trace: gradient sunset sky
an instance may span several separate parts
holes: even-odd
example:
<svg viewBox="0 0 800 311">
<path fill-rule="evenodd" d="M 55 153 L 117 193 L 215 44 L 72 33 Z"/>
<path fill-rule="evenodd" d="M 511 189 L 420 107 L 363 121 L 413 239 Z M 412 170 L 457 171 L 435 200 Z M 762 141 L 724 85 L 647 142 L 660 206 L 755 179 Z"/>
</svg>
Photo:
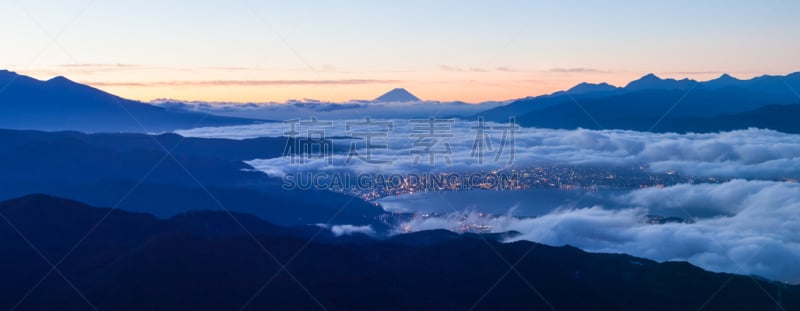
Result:
<svg viewBox="0 0 800 311">
<path fill-rule="evenodd" d="M 800 71 L 800 2 L 787 0 L 745 1 L 413 1 L 146 1 L 20 1 L 0 0 L 3 47 L 0 51 L 0 67 L 46 80 L 58 74 L 131 99 L 150 100 L 157 98 L 216 101 L 259 102 L 309 98 L 333 101 L 374 98 L 393 87 L 404 87 L 423 99 L 469 101 L 503 100 L 552 92 L 582 82 L 608 82 L 619 86 L 650 72 L 666 77 L 708 80 L 726 72 L 740 78 Z"/>
</svg>

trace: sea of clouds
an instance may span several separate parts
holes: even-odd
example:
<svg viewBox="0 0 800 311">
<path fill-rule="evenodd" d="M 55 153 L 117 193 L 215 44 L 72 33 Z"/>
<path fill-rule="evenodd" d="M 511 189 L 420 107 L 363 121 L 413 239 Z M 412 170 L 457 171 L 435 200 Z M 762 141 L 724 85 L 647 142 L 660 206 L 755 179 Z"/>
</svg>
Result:
<svg viewBox="0 0 800 311">
<path fill-rule="evenodd" d="M 624 253 L 660 261 L 687 261 L 708 270 L 760 276 L 800 284 L 800 189 L 800 185 L 786 182 L 734 180 L 723 184 L 676 185 L 671 187 L 637 190 L 617 198 L 619 206 L 630 206 L 626 208 L 611 208 L 603 206 L 590 206 L 583 208 L 558 209 L 537 218 L 493 217 L 481 217 L 478 212 L 454 213 L 437 217 L 417 218 L 399 225 L 398 232 L 404 232 L 437 229 L 457 230 L 466 224 L 487 226 L 493 232 L 517 231 L 521 234 L 508 241 L 526 240 L 552 245 L 571 245 L 591 252 Z M 694 223 L 649 224 L 645 216 L 656 206 L 666 206 L 694 219 Z M 696 202 L 728 214 L 710 218 L 694 218 L 692 207 Z"/>
<path fill-rule="evenodd" d="M 355 160 L 348 162 L 346 152 L 332 155 L 332 165 L 323 159 L 292 163 L 288 157 L 251 160 L 249 164 L 276 177 L 290 172 L 349 171 L 360 173 L 389 172 L 469 171 L 541 165 L 641 166 L 654 173 L 676 171 L 686 175 L 731 178 L 735 180 L 719 184 L 682 184 L 669 187 L 634 190 L 615 196 L 609 205 L 557 208 L 536 218 L 496 217 L 480 217 L 478 211 L 453 213 L 436 217 L 416 218 L 399 226 L 398 231 L 416 231 L 442 228 L 454 230 L 467 222 L 484 224 L 494 232 L 517 231 L 521 233 L 515 240 L 523 239 L 553 245 L 572 245 L 589 251 L 625 253 L 661 261 L 684 260 L 709 270 L 758 275 L 772 279 L 800 283 L 800 212 L 800 185 L 795 182 L 800 175 L 800 136 L 759 129 L 700 134 L 653 133 L 615 130 L 564 130 L 523 128 L 514 134 L 514 160 L 509 164 L 508 152 L 495 162 L 494 154 L 487 155 L 481 165 L 475 156 L 473 147 L 478 135 L 472 127 L 478 125 L 477 120 L 456 120 L 452 127 L 452 137 L 440 138 L 439 144 L 448 143 L 452 150 L 448 164 L 440 153 L 431 165 L 426 157 L 416 162 L 409 150 L 414 149 L 414 125 L 405 120 L 395 120 L 393 131 L 373 142 L 387 145 L 386 150 L 374 150 L 375 158 L 394 161 L 389 165 L 377 165 Z M 265 136 L 282 136 L 288 128 L 284 123 L 179 131 L 181 135 L 201 137 L 247 138 Z M 649 224 L 645 216 L 654 210 L 671 209 L 692 223 Z M 349 137 L 344 121 L 335 121 L 325 134 L 329 137 Z M 502 130 L 486 132 L 496 152 L 502 141 Z M 352 143 L 363 143 L 363 139 L 340 139 L 332 142 L 346 147 Z M 500 123 L 486 123 L 489 128 L 508 125 Z M 709 210 L 713 211 L 713 217 L 705 217 Z"/>
<path fill-rule="evenodd" d="M 431 149 L 443 151 L 449 146 L 451 152 L 435 154 L 433 164 L 426 155 L 413 154 L 412 150 L 424 150 L 411 135 L 425 131 L 414 131 L 420 124 L 395 118 L 393 131 L 384 133 L 386 137 L 372 137 L 372 144 L 386 145 L 385 149 L 371 148 L 374 160 L 391 161 L 391 164 L 377 164 L 361 161 L 356 157 L 349 157 L 346 152 L 331 155 L 332 165 L 328 165 L 327 159 L 310 159 L 301 163 L 288 157 L 265 159 L 253 159 L 249 164 L 272 175 L 280 175 L 290 171 L 336 171 L 347 170 L 360 173 L 371 172 L 426 172 L 527 167 L 539 165 L 645 166 L 653 173 L 676 171 L 687 175 L 729 178 L 764 179 L 784 179 L 800 177 L 800 136 L 768 130 L 752 129 L 718 133 L 691 134 L 655 133 L 615 130 L 565 130 L 522 128 L 514 133 L 513 143 L 508 131 L 504 144 L 503 128 L 510 124 L 486 122 L 484 126 L 499 128 L 484 130 L 484 138 L 491 142 L 491 151 L 484 139 L 483 160 L 475 147 L 480 140 L 478 131 L 473 128 L 478 125 L 478 120 L 455 120 L 447 134 L 452 136 L 435 138 L 437 142 Z M 178 131 L 182 136 L 243 139 L 243 138 L 284 136 L 290 128 L 288 124 L 277 123 L 216 128 L 206 128 Z M 350 137 L 356 129 L 346 130 L 347 121 L 333 120 L 332 126 L 325 128 L 325 137 Z M 365 153 L 366 145 L 363 139 L 336 139 L 331 142 L 346 150 L 354 143 L 357 152 Z"/>
</svg>

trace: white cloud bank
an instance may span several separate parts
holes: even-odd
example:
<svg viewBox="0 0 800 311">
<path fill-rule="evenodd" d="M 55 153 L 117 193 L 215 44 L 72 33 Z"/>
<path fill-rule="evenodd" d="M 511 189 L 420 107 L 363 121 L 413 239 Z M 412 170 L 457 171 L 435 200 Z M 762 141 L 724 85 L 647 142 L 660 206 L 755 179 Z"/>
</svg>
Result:
<svg viewBox="0 0 800 311">
<path fill-rule="evenodd" d="M 618 198 L 619 204 L 629 208 L 615 209 L 598 206 L 577 209 L 557 210 L 540 217 L 522 219 L 504 216 L 494 218 L 480 217 L 475 213 L 447 215 L 442 217 L 418 218 L 400 225 L 399 231 L 412 231 L 436 229 L 456 229 L 466 224 L 477 224 L 489 226 L 493 232 L 517 231 L 522 234 L 513 240 L 528 240 L 551 245 L 569 245 L 596 252 L 624 253 L 661 261 L 679 260 L 688 261 L 703 268 L 714 271 L 759 275 L 772 279 L 796 283 L 800 282 L 800 187 L 797 183 L 735 180 L 724 184 L 680 185 L 661 189 L 653 188 L 634 191 Z M 692 216 L 694 205 L 711 207 L 728 213 L 728 215 L 711 218 L 696 218 L 694 223 L 671 223 L 659 225 L 648 224 L 644 220 L 649 208 L 655 206 L 667 206 L 677 209 L 684 209 L 688 217 Z"/>
<path fill-rule="evenodd" d="M 694 134 L 654 133 L 614 130 L 562 130 L 523 128 L 515 134 L 513 167 L 524 167 L 538 165 L 646 165 L 654 174 L 674 170 L 688 175 L 756 179 L 782 179 L 800 177 L 800 135 L 787 134 L 768 130 L 752 129 L 718 133 Z M 477 121 L 456 120 L 449 133 L 452 137 L 441 138 L 433 149 L 443 150 L 446 142 L 451 148 L 453 153 L 435 155 L 435 165 L 430 165 L 426 157 L 415 164 L 415 155 L 410 154 L 411 150 L 421 150 L 414 146 L 413 127 L 408 120 L 391 120 L 395 126 L 394 131 L 387 133 L 387 137 L 373 138 L 373 143 L 387 145 L 388 149 L 372 149 L 376 159 L 393 160 L 391 165 L 370 164 L 356 159 L 346 164 L 346 156 L 333 156 L 333 166 L 322 160 L 291 164 L 288 158 L 256 159 L 248 163 L 255 167 L 274 174 L 288 171 L 347 170 L 355 172 L 408 172 L 449 171 L 506 168 L 512 145 L 508 140 L 503 154 L 497 162 L 494 157 L 502 142 L 502 130 L 490 130 L 486 132 L 491 141 L 492 151 L 485 151 L 482 165 L 473 152 L 478 133 L 470 127 L 477 125 Z M 246 138 L 265 136 L 282 136 L 290 127 L 282 123 L 216 128 L 203 128 L 177 132 L 182 135 L 200 137 Z M 345 121 L 334 121 L 332 127 L 325 129 L 326 137 L 350 137 L 353 133 L 347 131 Z M 336 140 L 336 142 L 345 151 L 353 140 Z M 360 151 L 366 150 L 363 141 L 355 140 Z M 503 126 L 507 124 L 486 123 L 487 126 Z M 445 155 L 451 161 L 446 163 Z"/>
<path fill-rule="evenodd" d="M 362 226 L 346 225 L 333 225 L 330 230 L 333 234 L 338 237 L 340 236 L 358 234 L 364 234 L 370 236 L 374 235 L 375 233 L 374 229 L 369 225 Z"/>
<path fill-rule="evenodd" d="M 468 213 L 409 221 L 400 228 L 422 230 L 438 228 L 455 229 L 464 224 L 464 218 L 490 226 L 493 231 L 518 231 L 523 234 L 517 238 L 555 245 L 568 244 L 592 251 L 625 253 L 657 260 L 685 260 L 709 270 L 759 275 L 773 279 L 800 283 L 800 185 L 790 182 L 800 178 L 800 136 L 767 130 L 752 129 L 718 133 L 693 134 L 657 133 L 611 130 L 559 130 L 524 128 L 516 134 L 514 167 L 524 167 L 538 165 L 644 165 L 655 174 L 674 170 L 688 176 L 708 176 L 743 179 L 720 184 L 678 185 L 661 189 L 654 188 L 635 191 L 616 197 L 613 204 L 575 209 L 558 209 L 537 218 L 482 218 Z M 417 164 L 409 153 L 413 140 L 408 136 L 412 131 L 407 120 L 395 120 L 396 130 L 383 140 L 374 142 L 388 145 L 390 149 L 376 151 L 376 156 L 395 160 L 392 165 L 376 165 L 355 161 L 348 164 L 342 155 L 334 156 L 332 166 L 321 160 L 292 165 L 287 158 L 260 159 L 247 162 L 258 169 L 277 175 L 291 171 L 310 172 L 347 170 L 357 172 L 475 171 L 506 167 L 506 156 L 496 163 L 490 155 L 481 166 L 471 154 L 476 133 L 469 128 L 478 122 L 455 121 L 453 136 L 442 140 L 452 146 L 451 165 L 446 165 L 439 154 L 436 165 L 430 165 L 424 160 Z M 270 136 L 285 129 L 283 124 L 191 130 L 180 133 L 189 136 L 232 137 L 236 138 Z M 643 219 L 650 210 L 674 209 L 677 215 L 693 218 L 694 223 L 647 224 Z M 335 123 L 328 136 L 349 136 L 343 123 Z M 493 146 L 498 147 L 502 134 L 490 131 Z M 349 144 L 351 140 L 337 142 Z"/>
</svg>

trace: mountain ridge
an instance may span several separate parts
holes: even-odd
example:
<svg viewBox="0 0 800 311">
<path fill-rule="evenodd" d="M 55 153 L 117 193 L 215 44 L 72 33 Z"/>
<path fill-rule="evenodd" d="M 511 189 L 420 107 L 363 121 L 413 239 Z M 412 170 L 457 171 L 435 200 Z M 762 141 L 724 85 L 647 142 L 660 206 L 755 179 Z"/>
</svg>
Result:
<svg viewBox="0 0 800 311">
<path fill-rule="evenodd" d="M 42 130 L 73 130 L 85 132 L 161 132 L 205 126 L 243 125 L 259 123 L 261 120 L 215 116 L 202 113 L 168 109 L 120 97 L 87 85 L 75 82 L 63 76 L 57 76 L 44 81 L 3 69 L 0 74 L 0 128 Z"/>
<path fill-rule="evenodd" d="M 712 118 L 727 115 L 757 115 L 748 113 L 769 105 L 789 105 L 800 103 L 800 72 L 781 76 L 760 76 L 745 80 L 738 79 L 728 74 L 724 74 L 717 78 L 700 82 L 689 79 L 663 79 L 653 74 L 648 74 L 619 89 L 609 85 L 599 88 L 591 86 L 604 84 L 581 83 L 573 87 L 583 92 L 572 93 L 565 91 L 515 101 L 507 105 L 490 109 L 476 115 L 492 121 L 507 122 L 510 117 L 514 117 L 524 126 L 570 129 L 579 128 L 602 129 L 619 129 L 643 131 L 658 130 L 661 120 L 672 125 L 668 129 L 676 131 L 688 131 L 701 128 L 707 131 L 718 131 L 722 128 L 691 126 L 681 127 L 679 120 L 687 118 Z M 793 128 L 789 125 L 764 123 L 740 118 L 743 124 L 764 124 L 770 129 Z M 724 129 L 733 127 L 728 120 Z M 773 119 L 783 119 L 783 116 L 773 115 Z"/>
<path fill-rule="evenodd" d="M 746 276 L 708 272 L 685 262 L 658 262 L 621 254 L 588 253 L 570 246 L 551 246 L 525 241 L 505 243 L 483 235 L 425 231 L 384 240 L 365 237 L 344 239 L 316 230 L 275 226 L 241 214 L 207 211 L 160 219 L 151 215 L 90 206 L 82 203 L 43 195 L 34 195 L 0 202 L 0 211 L 7 221 L 0 222 L 0 238 L 5 254 L 0 258 L 0 308 L 10 309 L 19 301 L 18 310 L 50 309 L 54 304 L 63 310 L 85 310 L 87 298 L 97 309 L 131 310 L 154 309 L 190 310 L 238 308 L 247 301 L 255 309 L 311 309 L 323 305 L 327 309 L 365 309 L 393 307 L 407 309 L 467 309 L 478 301 L 481 307 L 493 309 L 533 309 L 584 310 L 588 309 L 657 310 L 693 309 L 716 310 L 745 309 L 751 310 L 780 309 L 792 310 L 800 307 L 800 287 Z M 41 256 L 60 263 L 59 272 L 69 283 L 57 277 L 39 279 L 52 268 Z M 270 289 L 251 296 L 269 280 Z M 515 274 L 504 277 L 509 271 L 509 261 L 514 263 Z M 81 289 L 81 295 L 75 295 L 73 286 Z M 308 292 L 313 293 L 315 300 L 308 299 Z M 78 241 L 77 251 L 70 251 Z M 493 291 L 485 291 L 492 284 Z"/>
</svg>

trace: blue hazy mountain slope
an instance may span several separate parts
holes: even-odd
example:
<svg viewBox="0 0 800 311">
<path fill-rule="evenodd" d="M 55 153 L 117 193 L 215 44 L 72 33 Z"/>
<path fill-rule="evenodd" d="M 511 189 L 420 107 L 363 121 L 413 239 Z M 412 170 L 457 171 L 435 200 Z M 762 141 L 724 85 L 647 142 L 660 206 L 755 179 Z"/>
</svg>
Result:
<svg viewBox="0 0 800 311">
<path fill-rule="evenodd" d="M 579 128 L 596 129 L 622 129 L 644 131 L 659 131 L 658 121 L 667 118 L 713 117 L 725 114 L 734 114 L 749 111 L 768 105 L 782 103 L 774 97 L 761 92 L 755 92 L 737 88 L 716 90 L 696 89 L 689 92 L 675 89 L 653 89 L 599 98 L 589 98 L 574 102 L 563 103 L 527 113 L 517 118 L 518 123 L 526 126 L 571 129 Z"/>
<path fill-rule="evenodd" d="M 141 134 L 113 134 L 87 135 L 73 132 L 55 133 L 5 130 L 0 132 L 0 200 L 33 193 L 44 193 L 78 200 L 96 205 L 113 206 L 126 210 L 147 212 L 162 217 L 168 217 L 188 210 L 207 209 L 225 209 L 253 214 L 271 222 L 287 224 L 325 223 L 370 224 L 375 222 L 375 217 L 383 212 L 380 208 L 356 198 L 325 191 L 286 191 L 281 188 L 281 181 L 256 171 L 241 160 L 250 156 L 273 155 L 282 153 L 284 143 L 276 142 L 260 145 L 265 151 L 254 150 L 256 145 L 266 141 L 262 139 L 241 141 L 212 139 L 187 139 L 185 145 L 172 134 L 153 137 Z M 174 151 L 170 156 L 155 144 L 156 139 L 162 141 Z M 202 153 L 212 149 L 227 149 L 227 152 Z"/>
<path fill-rule="evenodd" d="M 670 129 L 687 130 L 676 127 L 680 120 L 688 118 L 711 118 L 723 115 L 739 114 L 770 105 L 786 105 L 800 102 L 800 72 L 783 76 L 762 76 L 747 80 L 740 80 L 725 74 L 716 79 L 702 82 L 686 79 L 662 79 L 652 74 L 648 74 L 622 88 L 582 83 L 570 90 L 517 101 L 510 104 L 485 111 L 479 115 L 495 121 L 507 121 L 510 116 L 516 117 L 519 123 L 527 126 L 553 128 L 573 128 L 651 130 L 659 131 L 659 127 L 651 128 L 660 120 L 671 123 Z M 720 130 L 713 128 L 706 128 L 710 131 Z M 753 119 L 745 123 L 754 123 Z M 777 115 L 768 117 L 781 118 Z"/>
<path fill-rule="evenodd" d="M 57 77 L 46 81 L 42 81 L 0 69 L 0 128 L 51 130 L 74 130 L 86 132 L 158 132 L 206 126 L 217 126 L 251 124 L 259 121 L 239 118 L 223 117 L 179 110 L 170 110 L 143 103 L 122 98 L 82 84 L 76 83 L 64 77 Z"/>
<path fill-rule="evenodd" d="M 242 161 L 277 157 L 281 156 L 289 138 L 283 137 L 266 137 L 238 140 L 228 139 L 183 137 L 177 134 L 170 133 L 155 135 L 150 135 L 138 133 L 99 133 L 89 134 L 71 131 L 61 132 L 50 132 L 27 130 L 8 130 L 0 129 L 0 148 L 12 146 L 26 142 L 35 141 L 46 143 L 68 140 L 78 141 L 97 148 L 114 150 L 123 152 L 140 151 L 162 151 L 167 148 L 172 155 L 181 156 L 198 157 L 220 159 L 231 161 Z"/>
<path fill-rule="evenodd" d="M 207 211 L 189 213 L 163 220 L 146 214 L 91 207 L 77 202 L 40 195 L 32 195 L 0 203 L 0 212 L 6 221 L 0 222 L 0 243 L 4 255 L 0 257 L 0 308 L 9 309 L 19 302 L 29 288 L 36 287 L 18 306 L 18 310 L 50 309 L 55 304 L 62 310 L 85 310 L 89 300 L 97 309 L 130 310 L 154 309 L 185 310 L 213 310 L 239 308 L 247 302 L 251 309 L 314 309 L 323 306 L 327 309 L 467 309 L 476 304 L 489 309 L 624 310 L 763 310 L 800 308 L 800 287 L 743 276 L 708 272 L 684 262 L 659 263 L 626 255 L 587 253 L 569 246 L 555 247 L 528 242 L 503 243 L 491 236 L 470 234 L 458 235 L 437 231 L 416 233 L 384 240 L 358 239 L 352 242 L 334 240 L 326 232 L 319 236 L 308 230 L 274 226 L 246 215 Z M 58 274 L 38 281 L 52 268 L 41 256 L 60 263 Z M 514 264 L 515 274 L 508 275 L 510 261 Z M 269 287 L 261 293 L 257 292 L 269 279 Z M 79 287 L 82 295 L 77 295 L 71 286 Z M 408 240 L 433 241 L 418 244 Z M 316 299 L 308 299 L 309 291 Z"/>
<path fill-rule="evenodd" d="M 475 117 L 481 116 L 490 121 L 495 121 L 502 122 L 507 121 L 511 117 L 517 117 L 527 113 L 540 110 L 549 107 L 563 103 L 570 102 L 574 100 L 582 100 L 585 98 L 593 98 L 612 94 L 616 90 L 602 89 L 596 90 L 582 86 L 576 86 L 580 92 L 574 94 L 568 91 L 560 91 L 552 94 L 530 97 L 514 101 L 506 105 L 486 110 L 475 115 Z"/>
<path fill-rule="evenodd" d="M 792 105 L 771 105 L 759 108 L 754 110 L 736 114 L 722 115 L 709 118 L 666 118 L 657 126 L 655 130 L 665 132 L 677 132 L 681 133 L 690 132 L 699 132 L 697 133 L 739 130 L 753 128 L 758 128 L 769 129 L 786 133 L 796 134 L 800 134 L 800 104 Z"/>
</svg>

